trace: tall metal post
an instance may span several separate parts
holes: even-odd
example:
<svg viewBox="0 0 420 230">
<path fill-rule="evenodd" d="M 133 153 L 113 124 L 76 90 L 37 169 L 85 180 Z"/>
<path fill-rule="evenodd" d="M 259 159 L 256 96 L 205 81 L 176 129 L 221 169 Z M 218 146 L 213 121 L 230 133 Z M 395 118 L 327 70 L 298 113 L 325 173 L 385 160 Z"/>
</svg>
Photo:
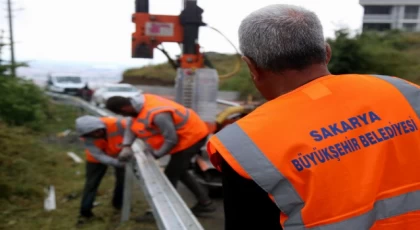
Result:
<svg viewBox="0 0 420 230">
<path fill-rule="evenodd" d="M 132 192 L 134 176 L 133 171 L 133 160 L 126 164 L 125 169 L 124 187 L 123 196 L 123 204 L 121 212 L 121 222 L 129 221 L 130 217 L 131 208 L 132 200 Z"/>
<path fill-rule="evenodd" d="M 184 9 L 185 9 L 187 2 L 195 2 L 196 5 L 197 0 L 183 0 L 183 5 Z"/>
<path fill-rule="evenodd" d="M 218 83 L 219 79 L 217 71 L 214 69 L 200 67 L 197 69 L 192 70 L 190 69 L 178 68 L 175 87 L 176 91 L 176 101 L 181 104 L 196 111 L 203 121 L 214 123 L 217 113 L 217 103 Z M 199 33 L 199 27 L 206 25 L 202 20 L 203 9 L 200 8 L 197 4 L 197 0 L 184 0 L 183 3 L 184 8 L 180 15 L 180 22 L 183 27 L 183 33 L 182 54 L 191 56 L 200 54 L 198 43 Z"/>
<path fill-rule="evenodd" d="M 202 20 L 202 16 L 203 10 L 197 4 L 197 0 L 184 0 L 184 8 L 180 15 L 180 22 L 183 27 L 184 31 L 184 39 L 182 47 L 182 54 L 197 54 L 196 44 L 198 39 L 199 31 L 199 27 L 205 25 Z"/>
<path fill-rule="evenodd" d="M 135 12 L 138 13 L 149 13 L 149 1 L 147 0 L 136 0 L 135 3 Z"/>
<path fill-rule="evenodd" d="M 4 45 L 3 40 L 3 35 L 4 31 L 2 30 L 0 30 L 0 67 L 2 63 L 2 49 Z"/>
<path fill-rule="evenodd" d="M 9 29 L 10 42 L 11 60 L 11 73 L 13 77 L 16 77 L 16 67 L 15 58 L 14 43 L 13 30 L 13 26 L 12 5 L 11 0 L 7 0 L 8 10 Z"/>
</svg>

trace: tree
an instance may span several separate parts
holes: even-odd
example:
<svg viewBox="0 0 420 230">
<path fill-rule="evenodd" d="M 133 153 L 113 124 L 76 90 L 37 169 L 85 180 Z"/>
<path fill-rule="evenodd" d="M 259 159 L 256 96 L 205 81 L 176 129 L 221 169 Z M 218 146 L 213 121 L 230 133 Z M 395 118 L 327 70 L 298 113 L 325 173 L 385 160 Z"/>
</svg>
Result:
<svg viewBox="0 0 420 230">
<path fill-rule="evenodd" d="M 368 32 L 351 37 L 347 30 L 340 30 L 336 32 L 336 38 L 327 40 L 332 49 L 332 57 L 329 65 L 330 71 L 334 74 L 359 73 L 362 74 L 379 74 L 396 76 L 413 81 L 418 81 L 418 71 L 420 68 L 420 62 L 417 57 L 420 53 L 420 35 L 413 33 L 404 33 L 397 31 L 381 32 L 383 33 Z"/>
<path fill-rule="evenodd" d="M 370 68 L 371 64 L 369 54 L 363 49 L 363 45 L 358 37 L 350 38 L 348 30 L 339 30 L 335 32 L 336 39 L 328 39 L 327 41 L 330 45 L 332 49 L 332 55 L 331 60 L 329 64 L 330 71 L 335 74 L 358 73 L 362 73 Z"/>
<path fill-rule="evenodd" d="M 49 106 L 47 97 L 40 88 L 29 81 L 18 78 L 0 77 L 0 123 L 2 122 L 11 125 L 31 127 L 36 130 L 42 129 L 44 123 L 48 120 Z"/>
</svg>

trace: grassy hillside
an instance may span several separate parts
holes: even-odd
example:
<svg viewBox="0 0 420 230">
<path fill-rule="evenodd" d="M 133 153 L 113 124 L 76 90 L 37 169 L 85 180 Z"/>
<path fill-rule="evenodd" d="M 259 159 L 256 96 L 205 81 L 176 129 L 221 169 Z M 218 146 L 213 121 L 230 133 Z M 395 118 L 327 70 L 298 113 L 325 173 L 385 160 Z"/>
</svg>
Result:
<svg viewBox="0 0 420 230">
<path fill-rule="evenodd" d="M 150 85 L 159 82 L 159 85 L 174 85 L 174 78 L 176 74 L 176 70 L 168 63 L 162 63 L 164 64 L 152 65 L 146 66 L 141 68 L 129 69 L 124 72 L 124 77 L 123 81 L 132 83 L 139 82 L 138 84 L 144 84 L 141 82 L 145 82 Z M 234 56 L 230 55 L 215 53 L 208 53 L 206 54 L 221 75 L 230 72 L 234 67 L 236 61 Z"/>
<path fill-rule="evenodd" d="M 162 64 L 145 66 L 141 68 L 129 69 L 124 72 L 123 81 L 124 83 L 137 84 L 151 85 L 172 86 L 174 83 L 176 72 L 167 62 Z M 253 88 L 248 72 L 244 63 L 241 60 L 241 70 L 234 76 L 220 82 L 220 86 L 221 90 L 229 90 L 240 91 L 244 97 L 249 94 L 255 94 L 256 92 Z M 205 53 L 211 62 L 215 67 L 220 75 L 224 75 L 233 71 L 237 62 L 237 57 L 238 56 L 211 52 L 213 53 Z"/>
<path fill-rule="evenodd" d="M 5 77 L 0 75 L 0 208 L 0 229 L 48 229 L 52 230 L 75 229 L 79 210 L 82 191 L 85 179 L 85 164 L 76 164 L 67 156 L 67 152 L 72 151 L 84 159 L 84 150 L 75 134 L 60 138 L 57 134 L 68 129 L 74 129 L 74 119 L 82 113 L 79 109 L 52 103 L 42 93 L 39 88 L 27 82 Z M 119 213 L 113 210 L 111 203 L 114 182 L 113 170 L 109 169 L 100 187 L 97 201 L 101 203 L 93 211 L 104 220 L 87 224 L 83 229 L 99 230 L 108 229 L 126 230 L 131 229 L 157 229 L 153 224 L 137 224 L 133 220 L 119 227 Z M 44 189 L 51 185 L 55 186 L 57 209 L 50 212 L 44 211 L 43 205 L 45 196 Z M 142 195 L 135 194 L 136 202 L 133 206 L 133 213 L 142 213 L 148 207 Z"/>
<path fill-rule="evenodd" d="M 53 230 L 66 229 L 76 229 L 76 224 L 85 177 L 85 164 L 75 164 L 66 154 L 69 150 L 74 152 L 84 159 L 84 152 L 75 136 L 63 139 L 57 138 L 56 133 L 60 132 L 73 127 L 75 118 L 80 112 L 66 106 L 54 105 L 52 113 L 53 118 L 46 123 L 45 131 L 36 132 L 24 127 L 13 127 L 0 122 L 0 170 L 0 205 L 2 209 L 0 213 L 0 229 L 49 229 Z M 119 212 L 114 212 L 111 203 L 114 181 L 113 172 L 110 168 L 99 189 L 97 200 L 100 204 L 93 211 L 104 220 L 94 221 L 81 228 L 94 230 L 113 229 L 123 230 L 134 229 L 156 229 L 154 225 L 146 225 L 129 222 L 119 227 Z M 57 209 L 50 212 L 44 211 L 43 204 L 45 196 L 44 188 L 50 185 L 55 185 Z M 134 213 L 142 213 L 147 207 L 145 201 L 140 199 L 142 194 L 133 196 L 137 199 L 133 205 Z"/>
</svg>

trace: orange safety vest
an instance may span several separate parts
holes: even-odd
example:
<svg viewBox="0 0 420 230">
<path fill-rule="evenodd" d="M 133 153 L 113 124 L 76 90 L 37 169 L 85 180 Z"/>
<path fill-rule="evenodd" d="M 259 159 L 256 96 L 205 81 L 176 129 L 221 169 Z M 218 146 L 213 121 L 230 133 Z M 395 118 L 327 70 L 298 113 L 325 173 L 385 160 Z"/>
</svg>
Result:
<svg viewBox="0 0 420 230">
<path fill-rule="evenodd" d="M 153 119 L 155 115 L 164 112 L 170 112 L 174 120 L 175 126 L 178 136 L 178 144 L 169 152 L 172 154 L 187 149 L 208 135 L 209 131 L 205 122 L 191 109 L 185 107 L 175 102 L 156 95 L 144 94 L 145 102 L 141 110 L 136 119 L 133 119 L 133 123 L 131 127 L 132 131 L 141 139 L 148 143 L 153 149 L 159 149 L 162 145 L 164 141 L 164 137 L 162 136 L 161 132 L 157 126 L 153 124 Z"/>
<path fill-rule="evenodd" d="M 105 153 L 113 158 L 117 157 L 121 150 L 123 139 L 124 134 L 124 130 L 126 127 L 126 120 L 124 119 L 113 117 L 101 117 L 102 122 L 105 124 L 106 128 L 107 135 L 107 139 L 98 139 L 94 140 L 93 144 Z M 90 152 L 86 149 L 85 151 L 86 155 L 86 161 L 93 163 L 99 163 L 99 161 L 92 156 Z"/>
<path fill-rule="evenodd" d="M 220 170 L 221 157 L 241 176 L 253 180 L 266 191 L 281 211 L 280 221 L 285 230 L 293 229 L 342 230 L 360 230 L 373 229 L 377 230 L 420 229 L 420 223 L 420 94 L 419 86 L 394 77 L 361 75 L 330 75 L 315 80 L 291 92 L 266 103 L 244 118 L 222 130 L 211 138 L 207 147 L 213 164 Z"/>
</svg>

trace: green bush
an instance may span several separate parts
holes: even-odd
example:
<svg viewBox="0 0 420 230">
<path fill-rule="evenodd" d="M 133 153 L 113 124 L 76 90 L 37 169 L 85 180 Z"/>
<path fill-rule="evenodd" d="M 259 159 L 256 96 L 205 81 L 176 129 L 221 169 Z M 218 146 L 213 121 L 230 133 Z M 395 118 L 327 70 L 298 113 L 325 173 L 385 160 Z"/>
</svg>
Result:
<svg viewBox="0 0 420 230">
<path fill-rule="evenodd" d="M 241 62 L 242 65 L 240 70 L 237 75 L 227 79 L 220 82 L 220 89 L 223 90 L 231 90 L 240 92 L 240 98 L 245 99 L 248 95 L 252 95 L 255 99 L 260 99 L 261 97 L 260 93 L 257 90 L 254 85 L 252 81 L 251 76 L 244 62 Z"/>
<path fill-rule="evenodd" d="M 10 125 L 21 126 L 25 125 L 35 130 L 41 130 L 43 123 L 47 122 L 48 106 L 48 100 L 39 87 L 28 81 L 16 78 L 6 77 L 0 77 L 0 120 Z"/>
<path fill-rule="evenodd" d="M 416 33 L 405 33 L 398 31 L 390 31 L 382 33 L 366 32 L 353 37 L 349 35 L 349 31 L 345 30 L 340 30 L 336 32 L 336 38 L 326 41 L 331 45 L 332 51 L 332 57 L 329 65 L 330 71 L 334 74 L 346 74 L 350 73 L 371 74 L 379 74 L 397 76 L 417 83 L 419 79 L 418 71 L 420 67 L 420 61 L 418 58 L 420 51 L 420 34 Z"/>
</svg>

